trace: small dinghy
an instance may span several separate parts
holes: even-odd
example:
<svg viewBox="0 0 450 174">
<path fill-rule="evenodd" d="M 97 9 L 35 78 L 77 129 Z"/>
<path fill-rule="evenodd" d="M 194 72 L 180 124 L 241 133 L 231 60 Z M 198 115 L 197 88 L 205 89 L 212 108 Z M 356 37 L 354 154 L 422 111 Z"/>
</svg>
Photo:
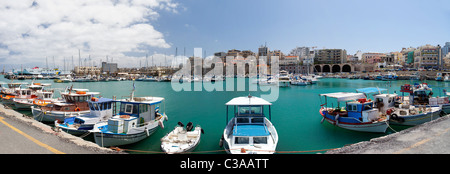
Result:
<svg viewBox="0 0 450 174">
<path fill-rule="evenodd" d="M 180 122 L 178 122 L 178 124 L 173 131 L 172 131 L 165 136 L 161 139 L 161 150 L 169 154 L 188 152 L 192 151 L 197 147 L 200 142 L 201 134 L 205 133 L 204 132 L 202 128 L 198 125 L 193 130 L 193 126 L 192 122 L 189 122 L 184 128 L 184 125 Z"/>
</svg>

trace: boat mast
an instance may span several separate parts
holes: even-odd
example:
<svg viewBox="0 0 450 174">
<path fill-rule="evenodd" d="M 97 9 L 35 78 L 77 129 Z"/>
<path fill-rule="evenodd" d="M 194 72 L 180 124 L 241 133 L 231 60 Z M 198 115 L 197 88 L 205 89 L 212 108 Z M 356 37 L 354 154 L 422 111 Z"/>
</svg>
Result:
<svg viewBox="0 0 450 174">
<path fill-rule="evenodd" d="M 135 87 L 135 81 L 133 78 L 133 88 L 131 94 L 130 98 L 131 96 L 130 101 L 134 101 L 134 97 Z"/>
</svg>

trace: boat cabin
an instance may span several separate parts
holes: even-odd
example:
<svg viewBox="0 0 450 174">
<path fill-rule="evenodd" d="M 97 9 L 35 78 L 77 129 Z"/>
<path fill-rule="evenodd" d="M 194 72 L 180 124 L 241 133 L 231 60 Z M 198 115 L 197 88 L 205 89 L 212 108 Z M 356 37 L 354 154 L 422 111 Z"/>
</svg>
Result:
<svg viewBox="0 0 450 174">
<path fill-rule="evenodd" d="M 90 117 L 96 117 L 101 118 L 102 121 L 105 121 L 112 117 L 113 112 L 112 114 L 114 100 L 107 98 L 98 98 L 92 97 L 92 98 L 89 102 L 88 100 L 88 105 L 90 109 Z"/>
<path fill-rule="evenodd" d="M 228 137 L 232 135 L 231 143 L 234 145 L 260 145 L 273 144 L 273 142 L 269 140 L 271 134 L 268 125 L 272 125 L 266 118 L 264 114 L 264 105 L 269 107 L 269 121 L 271 116 L 270 109 L 271 103 L 268 102 L 260 98 L 249 96 L 247 97 L 238 97 L 233 99 L 226 104 L 227 108 L 227 122 Z M 228 106 L 233 106 L 234 110 L 233 109 L 234 118 L 228 122 Z"/>
<path fill-rule="evenodd" d="M 119 115 L 127 115 L 133 117 L 139 118 L 141 123 L 148 122 L 155 119 L 156 117 L 160 116 L 159 109 L 160 111 L 160 105 L 164 99 L 165 98 L 157 97 L 133 97 L 135 98 L 131 101 L 127 100 L 120 100 L 120 108 Z"/>
<path fill-rule="evenodd" d="M 326 116 L 327 117 L 332 120 L 335 120 L 338 114 L 341 122 L 353 123 L 370 122 L 377 119 L 379 117 L 377 108 L 374 108 L 374 101 L 366 99 L 366 96 L 362 93 L 337 92 L 338 93 L 320 94 L 320 96 L 325 96 L 325 103 L 321 106 L 328 106 L 327 102 L 327 98 L 336 98 L 338 102 L 338 105 L 335 109 L 333 106 L 331 108 L 327 108 L 323 111 Z M 346 102 L 346 106 L 341 108 L 339 105 L 339 103 L 344 101 Z"/>
</svg>

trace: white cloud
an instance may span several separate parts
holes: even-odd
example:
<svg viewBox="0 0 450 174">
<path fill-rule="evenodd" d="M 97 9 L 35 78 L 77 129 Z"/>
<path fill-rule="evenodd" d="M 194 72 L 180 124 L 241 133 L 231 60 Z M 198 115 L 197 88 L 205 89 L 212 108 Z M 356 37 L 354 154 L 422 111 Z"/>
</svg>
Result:
<svg viewBox="0 0 450 174">
<path fill-rule="evenodd" d="M 170 48 L 170 44 L 166 42 L 162 33 L 154 28 L 152 22 L 158 19 L 161 10 L 177 13 L 178 4 L 167 0 L 54 0 L 22 0 L 20 1 L 0 1 L 0 58 L 6 58 L 7 63 L 20 63 L 28 61 L 45 61 L 45 57 L 69 57 L 73 56 L 78 57 L 78 48 L 84 55 L 88 54 L 103 57 L 107 55 L 113 56 L 117 59 L 128 59 L 124 52 L 141 52 L 144 47 Z"/>
</svg>

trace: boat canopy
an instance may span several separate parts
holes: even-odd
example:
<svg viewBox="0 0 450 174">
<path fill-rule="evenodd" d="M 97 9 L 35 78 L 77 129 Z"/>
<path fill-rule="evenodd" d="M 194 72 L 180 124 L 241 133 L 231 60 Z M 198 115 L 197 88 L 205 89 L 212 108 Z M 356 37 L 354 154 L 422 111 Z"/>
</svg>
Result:
<svg viewBox="0 0 450 174">
<path fill-rule="evenodd" d="M 355 90 L 359 93 L 371 94 L 372 93 L 377 93 L 381 94 L 383 91 L 387 91 L 387 89 L 383 88 L 371 87 L 367 87 L 369 88 L 363 88 L 357 89 Z"/>
<path fill-rule="evenodd" d="M 361 93 L 342 92 L 338 92 L 336 93 L 320 94 L 320 96 L 324 96 L 328 97 L 335 98 L 339 101 L 337 102 L 346 101 L 355 100 L 363 98 L 366 98 L 365 94 Z"/>
<path fill-rule="evenodd" d="M 256 97 L 252 96 L 249 96 L 245 97 L 238 97 L 234 98 L 225 104 L 228 105 L 242 105 L 246 106 L 259 105 L 259 106 L 264 105 L 271 105 L 271 103 L 261 98 Z"/>
</svg>

